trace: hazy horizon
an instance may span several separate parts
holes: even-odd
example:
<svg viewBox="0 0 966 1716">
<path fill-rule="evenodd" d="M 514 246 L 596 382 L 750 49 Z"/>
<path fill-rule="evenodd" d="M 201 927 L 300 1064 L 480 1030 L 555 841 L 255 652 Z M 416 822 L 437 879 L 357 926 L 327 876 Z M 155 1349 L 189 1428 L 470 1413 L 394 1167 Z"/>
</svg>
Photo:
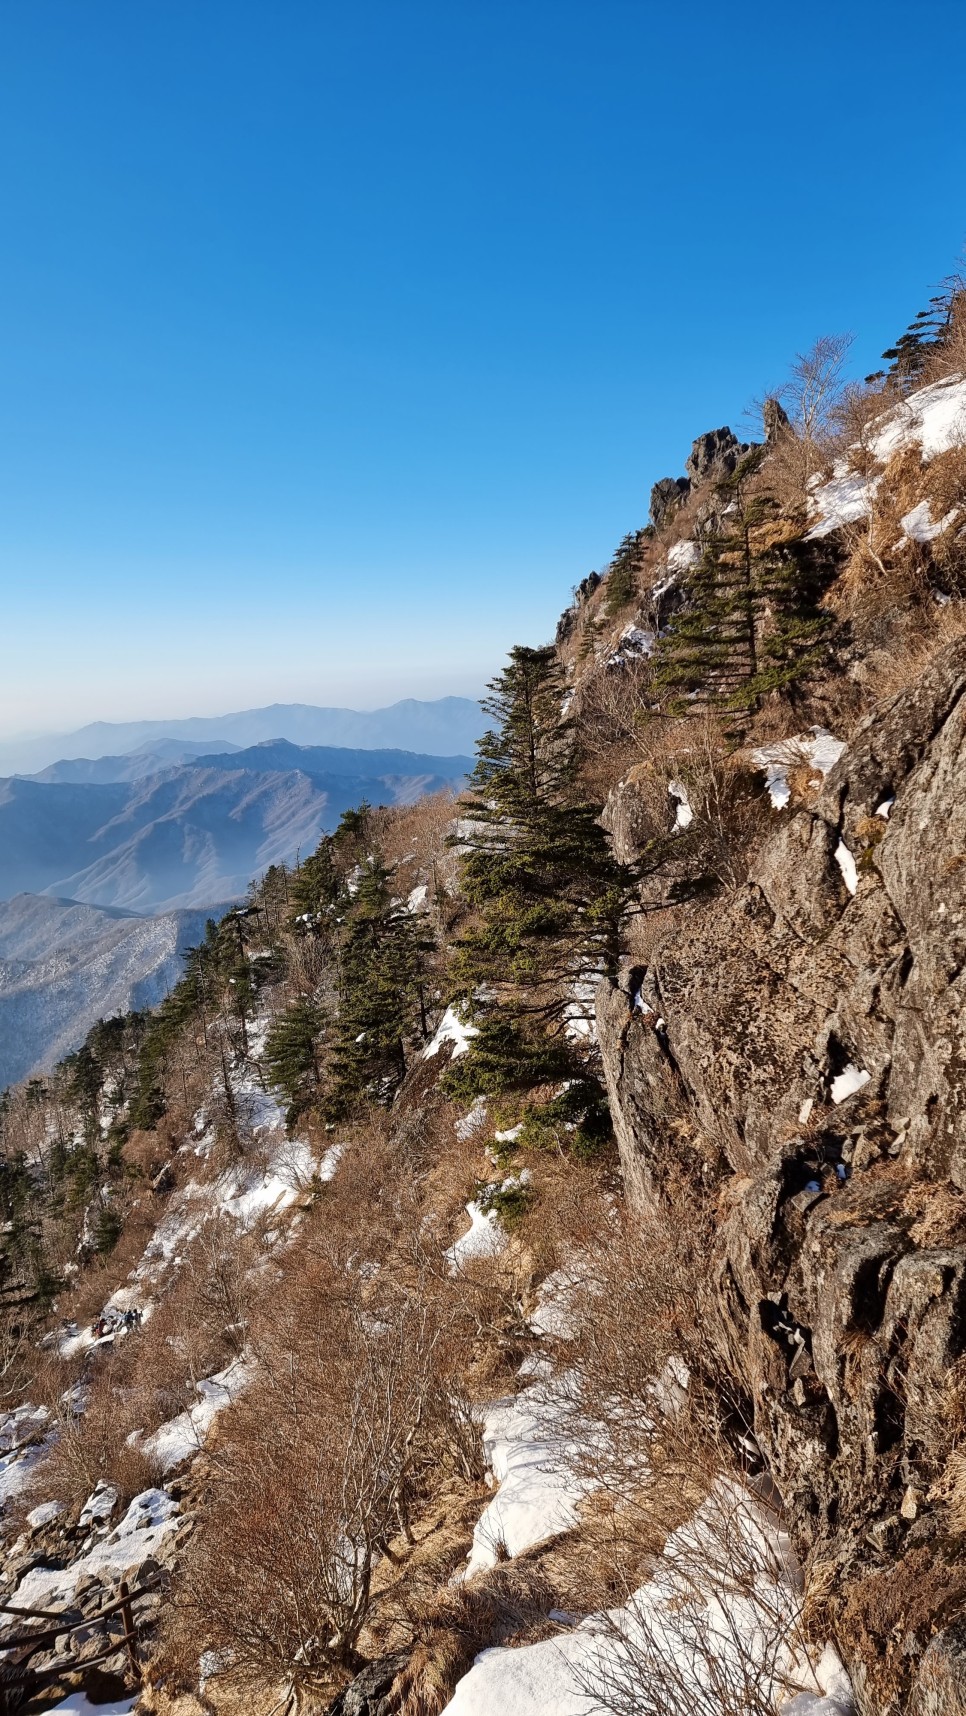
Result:
<svg viewBox="0 0 966 1716">
<path fill-rule="evenodd" d="M 352 703 L 333 697 L 275 697 L 260 703 L 253 702 L 230 709 L 221 705 L 208 709 L 197 707 L 99 715 L 73 721 L 68 725 L 53 725 L 16 730 L 0 726 L 0 743 L 9 744 L 67 736 L 100 725 L 125 727 L 130 725 L 175 723 L 223 718 L 227 720 L 254 709 L 299 705 L 321 709 L 341 709 L 357 713 L 365 713 L 388 708 L 402 701 L 437 702 L 456 697 L 478 702 L 486 689 L 482 686 L 475 690 L 444 690 L 424 696 L 404 690 L 394 695 Z"/>
</svg>

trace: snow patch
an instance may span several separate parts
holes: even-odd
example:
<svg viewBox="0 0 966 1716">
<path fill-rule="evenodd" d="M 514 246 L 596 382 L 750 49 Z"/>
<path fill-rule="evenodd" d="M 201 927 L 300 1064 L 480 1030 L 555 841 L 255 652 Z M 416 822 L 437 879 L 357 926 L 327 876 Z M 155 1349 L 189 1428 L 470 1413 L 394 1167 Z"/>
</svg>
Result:
<svg viewBox="0 0 966 1716">
<path fill-rule="evenodd" d="M 25 1403 L 0 1419 L 0 1508 L 22 1492 L 27 1484 L 31 1471 L 49 1450 L 53 1433 L 48 1431 L 49 1413 L 47 1407 Z"/>
<path fill-rule="evenodd" d="M 88 1551 L 66 1568 L 35 1567 L 20 1581 L 13 1599 L 17 1606 L 46 1608 L 57 1602 L 66 1602 L 81 1581 L 92 1577 L 106 1583 L 117 1581 L 157 1554 L 165 1538 L 175 1529 L 179 1513 L 178 1505 L 164 1489 L 149 1489 L 134 1499 L 121 1521 L 110 1533 L 96 1541 Z"/>
<path fill-rule="evenodd" d="M 878 479 L 869 480 L 856 472 L 850 471 L 842 461 L 836 467 L 832 478 L 824 484 L 812 484 L 812 499 L 819 515 L 818 520 L 807 532 L 808 539 L 818 539 L 847 524 L 859 521 L 868 515 L 870 497 L 877 487 Z"/>
<path fill-rule="evenodd" d="M 842 874 L 845 885 L 849 893 L 854 896 L 857 892 L 858 880 L 856 865 L 854 856 L 841 837 L 836 847 L 834 856 Z"/>
<path fill-rule="evenodd" d="M 137 1280 L 152 1279 L 165 1264 L 176 1262 L 181 1251 L 196 1237 L 206 1222 L 218 1216 L 230 1217 L 242 1231 L 249 1232 L 263 1216 L 283 1212 L 304 1196 L 314 1177 L 329 1179 L 339 1158 L 330 1150 L 317 1168 L 311 1148 L 305 1141 L 280 1139 L 265 1165 L 246 1160 L 233 1164 L 210 1185 L 192 1180 L 170 1199 L 168 1212 L 157 1228 L 134 1275 Z"/>
<path fill-rule="evenodd" d="M 487 1466 L 498 1489 L 478 1521 L 464 1578 L 496 1565 L 503 1555 L 515 1556 L 534 1545 L 577 1524 L 577 1505 L 590 1487 L 588 1479 L 574 1471 L 579 1447 L 563 1433 L 561 1411 L 542 1380 L 513 1397 L 498 1401 L 488 1409 L 484 1419 L 483 1443 Z"/>
<path fill-rule="evenodd" d="M 495 1210 L 483 1210 L 477 1202 L 473 1201 L 464 1206 L 471 1223 L 470 1229 L 442 1253 L 450 1266 L 450 1273 L 456 1273 L 468 1260 L 498 1255 L 506 1247 L 506 1235 Z"/>
<path fill-rule="evenodd" d="M 901 527 L 906 537 L 915 542 L 925 544 L 934 540 L 952 524 L 958 515 L 958 508 L 951 508 L 939 522 L 933 522 L 929 500 L 923 500 L 901 519 Z"/>
<path fill-rule="evenodd" d="M 487 1112 L 486 1097 L 478 1096 L 474 1100 L 466 1115 L 457 1120 L 455 1127 L 456 1138 L 461 1141 L 466 1141 L 473 1136 L 486 1124 Z"/>
<path fill-rule="evenodd" d="M 675 828 L 681 830 L 687 829 L 693 821 L 693 811 L 686 786 L 677 780 L 668 783 L 668 795 L 676 801 Z"/>
<path fill-rule="evenodd" d="M 469 1051 L 471 1039 L 479 1034 L 477 1028 L 462 1021 L 453 1007 L 448 1006 L 433 1038 L 423 1051 L 423 1059 L 429 1059 L 438 1054 L 442 1048 L 448 1044 L 452 1045 L 452 1060 Z"/>
<path fill-rule="evenodd" d="M 539 1336 L 547 1336 L 560 1340 L 571 1340 L 575 1333 L 574 1322 L 575 1300 L 589 1285 L 588 1277 L 579 1260 L 575 1260 L 547 1276 L 539 1288 L 536 1307 L 529 1319 L 530 1331 Z"/>
<path fill-rule="evenodd" d="M 787 771 L 804 763 L 824 778 L 841 756 L 847 746 L 829 731 L 819 726 L 813 726 L 809 732 L 753 750 L 750 755 L 753 766 L 764 771 L 766 787 L 774 810 L 785 809 L 792 795 Z"/>
<path fill-rule="evenodd" d="M 139 1443 L 143 1451 L 157 1460 L 161 1470 L 166 1475 L 201 1452 L 215 1417 L 240 1394 L 250 1380 L 252 1367 L 241 1360 L 235 1360 L 227 1368 L 195 1385 L 201 1399 L 190 1408 L 165 1423 Z"/>
<path fill-rule="evenodd" d="M 850 1684 L 835 1650 L 826 1646 L 815 1663 L 795 1641 L 801 1602 L 801 1574 L 788 1538 L 761 1503 L 737 1484 L 721 1481 L 692 1519 L 669 1537 L 653 1578 L 622 1608 L 589 1617 L 569 1631 L 531 1646 L 486 1649 L 458 1684 L 444 1716 L 491 1716 L 497 1709 L 518 1716 L 588 1716 L 597 1705 L 591 1689 L 626 1685 L 631 1706 L 644 1657 L 649 1696 L 660 1701 L 662 1672 L 666 1672 L 669 1709 L 707 1708 L 729 1683 L 741 1687 L 746 1669 L 761 1681 L 761 1707 L 778 1706 L 795 1687 L 812 1703 L 799 1706 L 795 1716 L 851 1716 L 855 1708 Z"/>
<path fill-rule="evenodd" d="M 877 460 L 884 464 L 898 451 L 915 443 L 921 444 L 923 459 L 928 460 L 966 442 L 966 378 L 955 375 L 912 393 L 889 413 L 882 429 L 870 442 L 870 449 Z"/>
<path fill-rule="evenodd" d="M 494 1133 L 494 1141 L 501 1144 L 507 1144 L 516 1142 L 523 1130 L 523 1122 L 521 1122 L 510 1128 L 499 1130 Z"/>
<path fill-rule="evenodd" d="M 621 634 L 616 648 L 608 655 L 606 664 L 608 668 L 620 667 L 632 662 L 650 658 L 656 641 L 656 634 L 632 624 L 627 626 Z"/>
<path fill-rule="evenodd" d="M 872 1075 L 867 1071 L 857 1068 L 853 1063 L 849 1063 L 842 1073 L 833 1080 L 830 1089 L 831 1100 L 836 1105 L 840 1104 L 869 1084 Z"/>
<path fill-rule="evenodd" d="M 678 574 L 688 571 L 701 559 L 701 550 L 699 544 L 693 540 L 685 540 L 673 546 L 669 551 L 667 557 L 668 571 Z"/>
<path fill-rule="evenodd" d="M 884 415 L 877 433 L 870 438 L 866 447 L 876 461 L 884 465 L 901 449 L 918 443 L 925 462 L 954 447 L 966 444 L 966 378 L 953 376 L 914 392 Z M 844 459 L 837 464 L 829 481 L 813 483 L 812 498 L 818 516 L 808 533 L 809 538 L 821 538 L 841 526 L 866 517 L 880 478 L 867 479 L 850 469 Z M 934 525 L 927 502 L 922 502 L 902 520 L 905 536 L 919 542 L 930 542 L 954 521 L 955 509 Z"/>
<path fill-rule="evenodd" d="M 63 1503 L 56 1501 L 41 1504 L 26 1514 L 26 1524 L 33 1531 L 39 1530 L 57 1518 L 65 1511 Z"/>
</svg>

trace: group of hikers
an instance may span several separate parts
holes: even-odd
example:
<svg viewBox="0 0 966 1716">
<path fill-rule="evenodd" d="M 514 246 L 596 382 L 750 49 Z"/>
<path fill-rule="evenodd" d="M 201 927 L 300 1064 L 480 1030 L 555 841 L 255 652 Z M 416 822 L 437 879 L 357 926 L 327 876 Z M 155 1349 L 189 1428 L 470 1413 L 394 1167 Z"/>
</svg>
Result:
<svg viewBox="0 0 966 1716">
<path fill-rule="evenodd" d="M 91 1335 L 96 1341 L 121 1331 L 129 1332 L 141 1325 L 143 1314 L 139 1307 L 123 1311 L 102 1313 L 91 1325 Z"/>
</svg>

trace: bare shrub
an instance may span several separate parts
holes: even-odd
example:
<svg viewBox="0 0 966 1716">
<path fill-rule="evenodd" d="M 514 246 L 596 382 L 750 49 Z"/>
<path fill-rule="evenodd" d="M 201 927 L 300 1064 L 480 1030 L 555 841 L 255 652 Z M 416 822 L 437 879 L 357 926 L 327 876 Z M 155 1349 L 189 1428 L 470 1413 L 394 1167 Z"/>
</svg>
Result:
<svg viewBox="0 0 966 1716">
<path fill-rule="evenodd" d="M 749 859 L 767 816 L 760 784 L 731 750 L 721 721 L 709 712 L 689 720 L 652 720 L 638 737 L 640 759 L 625 778 L 637 801 L 639 830 L 637 845 L 642 854 L 667 875 L 676 892 L 703 879 L 730 888 L 740 886 L 747 877 Z"/>
<path fill-rule="evenodd" d="M 906 615 L 900 635 L 892 637 L 891 646 L 874 652 L 863 665 L 863 679 L 871 697 L 885 699 L 910 689 L 916 685 L 925 669 L 938 653 L 966 637 L 966 600 L 958 599 L 943 605 L 936 604 Z"/>
<path fill-rule="evenodd" d="M 693 1519 L 666 1544 L 652 1580 L 635 1594 L 623 1608 L 594 1618 L 595 1648 L 576 1671 L 578 1683 L 596 1708 L 622 1716 L 771 1716 L 783 1700 L 802 1688 L 797 1667 L 806 1658 L 801 1587 L 790 1575 L 779 1531 L 780 1518 L 768 1501 L 742 1484 L 720 1480 Z"/>
<path fill-rule="evenodd" d="M 830 470 L 835 448 L 835 436 L 846 386 L 844 368 L 852 342 L 852 335 L 825 336 L 820 337 L 808 352 L 797 354 L 786 382 L 772 395 L 783 404 L 789 419 L 788 427 L 781 427 L 771 440 L 765 482 L 770 492 L 792 511 L 806 507 L 811 481 Z"/>
<path fill-rule="evenodd" d="M 51 1405 L 51 1427 L 56 1435 L 48 1455 L 36 1468 L 29 1486 L 29 1505 L 55 1499 L 75 1507 L 85 1502 L 99 1482 L 112 1483 L 124 1503 L 161 1480 L 159 1463 L 129 1438 L 142 1427 L 137 1396 L 124 1386 L 124 1367 L 116 1363 L 111 1355 L 102 1366 L 95 1383 L 79 1401 L 73 1390 L 56 1395 Z"/>
<path fill-rule="evenodd" d="M 357 1665 L 359 1636 L 372 1602 L 374 1568 L 398 1532 L 411 1538 L 410 1510 L 428 1466 L 436 1464 L 449 1402 L 449 1379 L 442 1357 L 447 1331 L 431 1294 L 389 1277 L 364 1251 L 348 1261 L 342 1234 L 326 1249 L 320 1231 L 299 1256 L 300 1276 L 289 1271 L 269 1341 L 254 1331 L 259 1363 L 250 1389 L 224 1416 L 216 1450 L 206 1529 L 189 1554 L 179 1612 L 183 1625 L 201 1629 L 210 1648 L 228 1653 L 235 1673 L 257 1677 L 269 1671 L 285 1674 L 294 1703 L 309 1686 Z"/>
</svg>

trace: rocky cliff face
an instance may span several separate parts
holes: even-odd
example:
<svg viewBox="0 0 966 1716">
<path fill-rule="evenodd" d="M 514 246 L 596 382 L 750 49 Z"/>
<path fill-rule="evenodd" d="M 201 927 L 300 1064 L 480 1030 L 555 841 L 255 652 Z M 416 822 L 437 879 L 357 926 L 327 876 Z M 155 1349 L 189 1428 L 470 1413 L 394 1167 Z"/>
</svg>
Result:
<svg viewBox="0 0 966 1716">
<path fill-rule="evenodd" d="M 812 805 L 777 814 L 746 883 L 680 915 L 644 967 L 630 968 L 597 995 L 600 1041 L 627 1187 L 639 1201 L 655 1197 L 686 1156 L 722 1212 L 713 1267 L 725 1362 L 747 1402 L 758 1445 L 785 1497 L 798 1543 L 827 1599 L 864 1708 L 893 1709 L 912 1691 L 917 1710 L 966 1709 L 966 1635 L 956 1621 L 966 1602 L 966 1570 L 948 1532 L 964 1502 L 958 1444 L 966 1434 L 962 1402 L 966 1323 L 966 799 L 966 645 L 961 640 L 938 655 L 917 682 L 864 720 Z M 625 788 L 614 823 L 616 844 L 634 850 L 634 817 Z"/>
</svg>

